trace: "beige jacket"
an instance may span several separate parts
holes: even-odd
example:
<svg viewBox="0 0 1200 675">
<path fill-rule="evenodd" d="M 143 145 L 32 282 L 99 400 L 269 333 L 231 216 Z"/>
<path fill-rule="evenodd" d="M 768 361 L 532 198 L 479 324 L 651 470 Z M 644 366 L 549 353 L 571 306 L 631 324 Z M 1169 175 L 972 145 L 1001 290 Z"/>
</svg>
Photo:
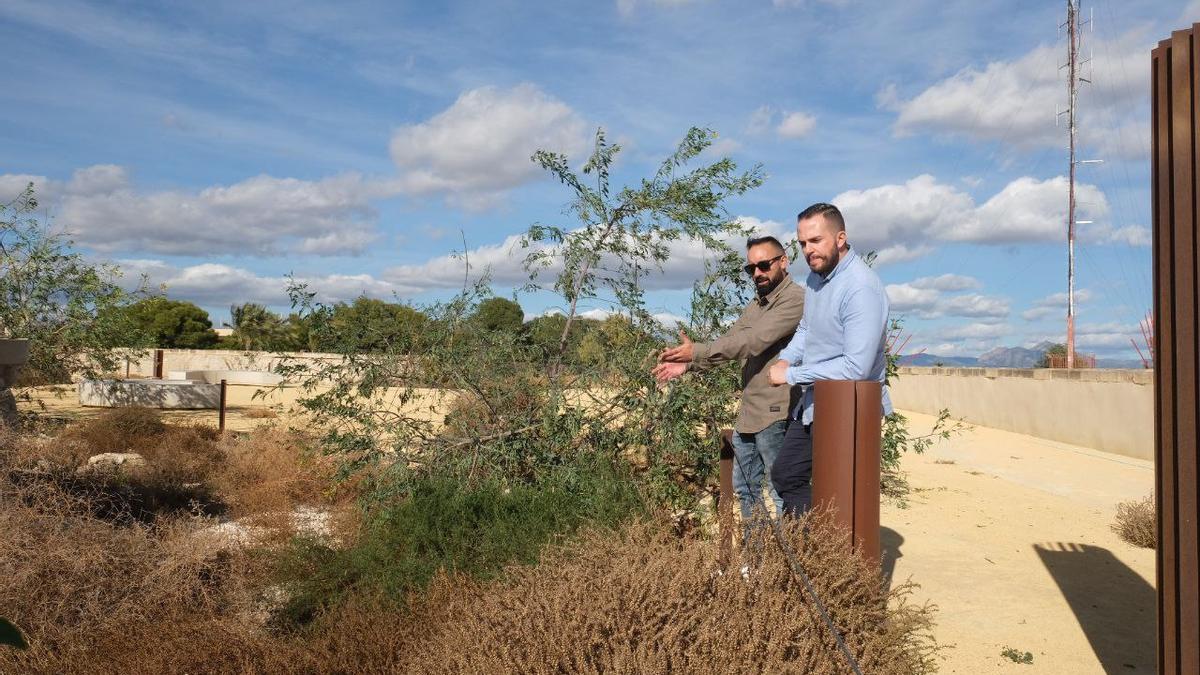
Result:
<svg viewBox="0 0 1200 675">
<path fill-rule="evenodd" d="M 742 393 L 736 427 L 738 433 L 757 433 L 774 422 L 786 419 L 791 408 L 791 387 L 770 385 L 767 370 L 793 336 L 803 313 L 805 291 L 788 276 L 764 298 L 751 301 L 737 320 L 725 334 L 710 343 L 695 343 L 693 358 L 689 370 L 702 371 L 724 362 L 736 359 L 742 362 Z"/>
</svg>

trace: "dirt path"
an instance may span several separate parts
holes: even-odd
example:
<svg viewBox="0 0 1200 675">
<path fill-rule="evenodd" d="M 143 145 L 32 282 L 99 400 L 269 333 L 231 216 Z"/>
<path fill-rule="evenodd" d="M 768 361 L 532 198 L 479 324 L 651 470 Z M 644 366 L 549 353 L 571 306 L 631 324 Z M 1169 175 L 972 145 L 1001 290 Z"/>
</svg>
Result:
<svg viewBox="0 0 1200 675">
<path fill-rule="evenodd" d="M 884 548 L 894 552 L 894 580 L 910 579 L 921 586 L 914 597 L 938 604 L 936 638 L 954 647 L 946 652 L 941 670 L 947 673 L 1154 673 L 1155 664 L 1155 551 L 1124 544 L 1109 528 L 1118 502 L 1143 497 L 1153 489 L 1153 463 L 994 429 L 976 427 L 919 455 L 906 456 L 903 463 L 913 489 L 907 508 L 885 502 L 882 514 Z M 1001 655 L 1006 648 L 1034 655 L 1031 665 L 1017 663 Z M 906 412 L 918 430 L 933 425 L 932 416 Z"/>
</svg>

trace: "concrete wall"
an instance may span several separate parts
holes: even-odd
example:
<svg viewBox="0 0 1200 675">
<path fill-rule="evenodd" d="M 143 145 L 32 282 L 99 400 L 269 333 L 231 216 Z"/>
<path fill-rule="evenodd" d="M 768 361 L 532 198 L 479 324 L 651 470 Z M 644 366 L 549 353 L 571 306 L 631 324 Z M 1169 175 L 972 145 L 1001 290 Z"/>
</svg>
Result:
<svg viewBox="0 0 1200 675">
<path fill-rule="evenodd" d="M 269 372 L 286 357 L 293 357 L 299 362 L 338 361 L 341 355 L 324 353 L 292 353 L 248 352 L 229 350 L 196 350 L 164 349 L 163 377 L 172 371 L 260 371 Z M 154 377 L 154 349 L 143 350 L 141 358 L 128 358 L 128 377 Z M 126 373 L 123 367 L 116 375 L 124 377 Z"/>
<path fill-rule="evenodd" d="M 1154 421 L 1153 370 L 1086 370 L 902 367 L 890 387 L 892 399 L 896 408 L 935 415 L 942 408 L 949 409 L 952 416 L 977 424 L 1147 460 L 1153 459 Z"/>
</svg>

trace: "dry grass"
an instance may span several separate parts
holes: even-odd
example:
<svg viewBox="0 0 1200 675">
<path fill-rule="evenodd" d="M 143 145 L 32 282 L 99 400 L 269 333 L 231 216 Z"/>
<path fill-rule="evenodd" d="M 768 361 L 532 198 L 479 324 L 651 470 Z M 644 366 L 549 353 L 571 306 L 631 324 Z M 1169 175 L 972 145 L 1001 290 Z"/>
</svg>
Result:
<svg viewBox="0 0 1200 675">
<path fill-rule="evenodd" d="M 829 631 L 820 623 L 776 546 L 768 544 L 746 583 L 736 571 L 716 576 L 715 548 L 708 542 L 677 539 L 657 528 L 642 525 L 618 535 L 594 534 L 548 554 L 538 567 L 514 569 L 509 582 L 491 586 L 474 585 L 460 578 L 444 578 L 434 584 L 422 609 L 428 632 L 405 664 L 405 671 L 434 673 L 483 672 L 549 673 L 554 672 L 672 672 L 705 673 L 756 672 L 849 673 Z M 906 604 L 907 586 L 891 592 L 891 610 L 877 569 L 845 550 L 825 517 L 819 515 L 809 523 L 809 536 L 803 537 L 799 526 L 790 527 L 788 536 L 864 673 L 919 673 L 933 671 L 935 646 L 930 635 L 931 609 Z"/>
<path fill-rule="evenodd" d="M 263 598 L 270 595 L 270 556 L 220 545 L 195 533 L 214 521 L 184 512 L 160 512 L 151 520 L 99 516 L 92 501 L 108 497 L 99 487 L 87 493 L 59 480 L 30 480 L 29 460 L 37 454 L 62 450 L 55 439 L 0 435 L 0 609 L 26 632 L 32 647 L 27 653 L 0 649 L 0 672 L 59 673 L 263 672 L 296 673 L 451 672 L 788 672 L 841 673 L 849 671 L 774 544 L 765 546 L 747 583 L 735 570 L 719 575 L 714 542 L 674 537 L 661 526 L 639 523 L 620 532 L 596 531 L 544 552 L 538 567 L 514 567 L 490 583 L 441 574 L 429 590 L 400 603 L 354 591 L 298 633 L 278 632 Z M 135 447 L 175 469 L 161 474 L 164 481 L 202 474 L 231 513 L 246 515 L 289 511 L 299 504 L 328 502 L 329 466 L 306 455 L 302 438 L 267 429 L 241 438 L 207 438 L 202 432 L 145 424 Z M 846 551 L 826 518 L 809 520 L 807 536 L 795 525 L 787 535 L 865 673 L 924 673 L 934 669 L 930 609 L 906 604 L 907 587 L 886 593 L 877 569 Z M 122 430 L 112 425 L 64 431 L 63 440 L 89 439 L 93 449 L 113 440 Z M 191 464 L 170 456 L 169 448 L 203 441 L 217 456 Z"/>
<path fill-rule="evenodd" d="M 1111 525 L 1112 529 L 1121 539 L 1135 546 L 1154 549 L 1157 545 L 1157 525 L 1156 508 L 1153 493 L 1140 500 L 1133 500 L 1117 504 L 1115 522 Z"/>
</svg>

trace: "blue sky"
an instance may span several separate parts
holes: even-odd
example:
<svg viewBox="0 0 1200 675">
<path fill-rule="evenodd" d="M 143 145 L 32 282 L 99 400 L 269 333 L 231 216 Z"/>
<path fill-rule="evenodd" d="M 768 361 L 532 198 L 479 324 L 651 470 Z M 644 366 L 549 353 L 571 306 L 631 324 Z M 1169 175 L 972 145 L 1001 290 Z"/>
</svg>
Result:
<svg viewBox="0 0 1200 675">
<path fill-rule="evenodd" d="M 711 157 L 727 154 L 746 167 L 760 162 L 769 177 L 763 187 L 728 204 L 730 212 L 762 232 L 790 235 L 795 213 L 814 201 L 835 201 L 846 213 L 851 243 L 880 253 L 879 272 L 913 335 L 907 351 L 974 356 L 990 348 L 1062 340 L 1065 307 L 1065 130 L 1055 125 L 1055 110 L 1065 107 L 1065 40 L 1058 34 L 1066 3 L 997 1 L 872 3 L 853 0 L 628 0 L 580 2 L 255 2 L 159 3 L 6 0 L 0 7 L 0 61 L 8 77 L 0 98 L 0 199 L 33 180 L 54 226 L 70 232 L 83 252 L 166 285 L 169 296 L 198 302 L 221 324 L 231 303 L 252 300 L 287 309 L 282 276 L 292 271 L 331 301 L 366 295 L 423 302 L 445 297 L 462 285 L 461 261 L 447 254 L 466 245 L 478 274 L 487 266 L 502 296 L 524 280 L 513 239 L 534 222 L 561 223 L 568 194 L 527 160 L 539 146 L 583 158 L 597 126 L 624 146 L 616 179 L 629 182 L 645 174 L 692 125 L 709 126 L 721 134 Z M 1148 52 L 1156 41 L 1200 18 L 1200 1 L 1100 1 L 1082 7 L 1095 20 L 1084 41 L 1094 83 L 1080 94 L 1080 157 L 1106 160 L 1080 169 L 1080 233 L 1078 268 L 1080 350 L 1131 359 L 1138 320 L 1150 309 Z M 649 298 L 656 312 L 680 315 L 704 252 L 682 246 Z M 548 294 L 519 298 L 531 315 L 556 305 Z"/>
</svg>

